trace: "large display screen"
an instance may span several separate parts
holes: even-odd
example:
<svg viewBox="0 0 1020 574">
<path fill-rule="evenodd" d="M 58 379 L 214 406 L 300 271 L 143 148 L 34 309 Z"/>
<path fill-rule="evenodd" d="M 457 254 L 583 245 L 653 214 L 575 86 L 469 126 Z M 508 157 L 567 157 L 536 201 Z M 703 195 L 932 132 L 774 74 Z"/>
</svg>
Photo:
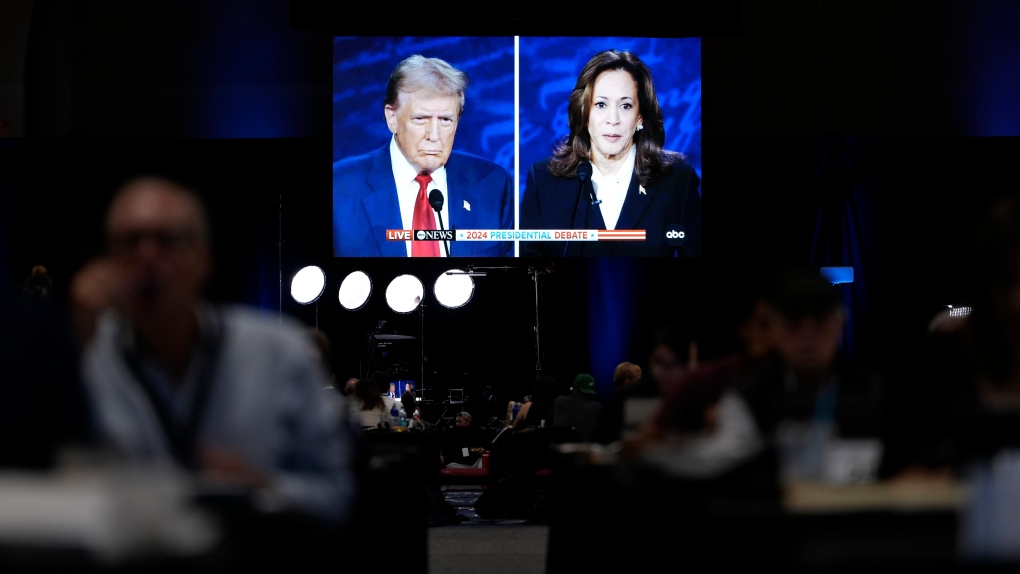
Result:
<svg viewBox="0 0 1020 574">
<path fill-rule="evenodd" d="M 550 257 L 609 256 L 698 257 L 701 253 L 701 38 L 553 37 L 427 37 L 333 36 L 333 254 L 338 257 Z M 445 95 L 453 87 L 464 96 Z"/>
</svg>

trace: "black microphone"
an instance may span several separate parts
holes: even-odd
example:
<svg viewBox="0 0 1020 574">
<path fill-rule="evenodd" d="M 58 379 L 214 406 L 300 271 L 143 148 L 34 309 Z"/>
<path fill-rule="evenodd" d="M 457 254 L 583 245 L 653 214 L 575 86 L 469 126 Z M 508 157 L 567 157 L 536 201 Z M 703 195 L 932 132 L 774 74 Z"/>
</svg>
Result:
<svg viewBox="0 0 1020 574">
<path fill-rule="evenodd" d="M 589 181 L 592 174 L 592 165 L 588 162 L 582 162 L 577 169 L 577 176 L 579 180 L 579 185 L 570 223 L 569 229 L 574 229 L 581 195 L 586 183 Z M 566 256 L 570 242 L 565 242 L 564 247 L 563 256 Z"/>
<path fill-rule="evenodd" d="M 601 200 L 597 199 L 593 183 L 589 184 L 593 170 L 590 163 L 584 163 L 578 167 L 578 177 L 581 183 L 582 188 L 588 183 L 589 196 L 591 200 L 591 205 L 597 205 L 601 203 Z"/>
<path fill-rule="evenodd" d="M 433 188 L 429 193 L 429 203 L 437 213 L 439 213 L 441 219 L 441 211 L 444 204 L 445 200 L 443 193 L 437 188 Z"/>
<path fill-rule="evenodd" d="M 442 213 L 441 213 L 445 200 L 443 193 L 437 188 L 433 188 L 429 193 L 429 203 L 436 212 L 437 213 L 440 225 L 440 230 L 445 230 L 443 223 Z M 450 257 L 448 240 L 443 242 L 445 248 L 446 256 Z"/>
<path fill-rule="evenodd" d="M 582 185 L 588 181 L 592 177 L 593 169 L 590 163 L 584 162 L 579 165 L 577 169 L 577 176 L 580 181 Z"/>
</svg>

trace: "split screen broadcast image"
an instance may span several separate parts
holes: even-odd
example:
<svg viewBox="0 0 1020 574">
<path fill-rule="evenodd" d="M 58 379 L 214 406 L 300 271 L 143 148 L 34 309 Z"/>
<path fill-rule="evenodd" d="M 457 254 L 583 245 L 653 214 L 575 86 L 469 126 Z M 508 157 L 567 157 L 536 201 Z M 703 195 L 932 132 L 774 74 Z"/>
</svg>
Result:
<svg viewBox="0 0 1020 574">
<path fill-rule="evenodd" d="M 701 38 L 519 37 L 336 37 L 332 38 L 333 184 L 333 255 L 339 257 L 581 257 L 604 256 L 653 257 L 701 257 Z"/>
</svg>

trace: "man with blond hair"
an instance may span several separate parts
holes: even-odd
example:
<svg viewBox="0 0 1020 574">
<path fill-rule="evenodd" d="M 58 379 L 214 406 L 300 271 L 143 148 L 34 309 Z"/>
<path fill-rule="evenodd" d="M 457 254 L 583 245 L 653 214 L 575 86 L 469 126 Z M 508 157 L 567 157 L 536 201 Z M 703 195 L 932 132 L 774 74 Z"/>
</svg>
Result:
<svg viewBox="0 0 1020 574">
<path fill-rule="evenodd" d="M 622 362 L 615 368 L 613 376 L 614 389 L 618 390 L 637 382 L 641 379 L 642 373 L 640 365 L 630 362 Z"/>
<path fill-rule="evenodd" d="M 466 74 L 440 59 L 414 55 L 400 62 L 390 75 L 383 109 L 385 120 L 393 138 L 384 146 L 367 154 L 342 159 L 334 164 L 333 197 L 334 255 L 340 257 L 419 257 L 470 256 L 474 257 L 513 256 L 513 241 L 451 241 L 443 245 L 437 241 L 388 241 L 388 230 L 443 229 L 513 229 L 515 208 L 512 179 L 506 170 L 489 160 L 453 149 L 457 128 L 465 107 Z"/>
</svg>

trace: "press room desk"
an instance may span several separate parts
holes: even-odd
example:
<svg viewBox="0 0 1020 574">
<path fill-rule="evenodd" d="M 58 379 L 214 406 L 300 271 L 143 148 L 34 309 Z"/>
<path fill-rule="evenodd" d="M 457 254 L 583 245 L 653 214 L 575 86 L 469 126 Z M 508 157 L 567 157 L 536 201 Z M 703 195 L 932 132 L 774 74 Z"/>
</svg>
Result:
<svg viewBox="0 0 1020 574">
<path fill-rule="evenodd" d="M 255 572 L 369 572 L 381 568 L 420 572 L 428 571 L 428 557 L 426 493 L 438 474 L 439 450 L 433 433 L 374 431 L 361 434 L 357 460 L 359 490 L 352 523 L 342 528 L 325 528 L 305 515 L 261 509 L 245 492 L 218 488 L 196 488 L 192 482 L 155 471 L 87 469 L 66 475 L 59 473 L 39 475 L 0 472 L 0 574 L 67 572 L 115 574 L 133 574 Z"/>
<path fill-rule="evenodd" d="M 949 481 L 926 481 L 907 484 L 888 482 L 849 486 L 837 486 L 807 483 L 794 483 L 786 486 L 783 495 L 783 507 L 788 516 L 787 532 L 791 543 L 788 547 L 788 559 L 795 570 L 807 572 L 859 572 L 880 567 L 892 567 L 944 571 L 962 571 L 966 569 L 957 558 L 958 513 L 966 499 L 966 491 L 960 484 Z"/>
<path fill-rule="evenodd" d="M 0 570 L 3 574 L 65 572 L 119 574 L 251 572 L 259 569 L 299 572 L 302 566 L 321 556 L 325 565 L 331 564 L 331 555 L 323 552 L 344 534 L 339 529 L 325 528 L 309 515 L 263 509 L 249 494 L 236 488 L 208 487 L 158 471 L 126 470 L 96 468 L 48 474 L 0 472 Z"/>
<path fill-rule="evenodd" d="M 429 431 L 408 431 L 374 430 L 362 433 L 363 452 L 358 507 L 356 512 L 353 553 L 369 558 L 368 564 L 358 567 L 352 564 L 351 573 L 372 571 L 373 565 L 386 564 L 386 568 L 414 572 L 428 572 L 428 547 L 429 493 L 439 475 L 439 450 L 436 433 Z M 388 562 L 377 562 L 381 558 Z"/>
<path fill-rule="evenodd" d="M 950 481 L 909 484 L 883 483 L 842 487 L 803 483 L 789 485 L 779 497 L 729 499 L 692 482 L 644 472 L 625 464 L 596 464 L 577 454 L 559 454 L 554 471 L 554 496 L 546 574 L 602 569 L 659 568 L 663 560 L 673 568 L 693 571 L 721 565 L 760 568 L 777 565 L 784 572 L 841 572 L 869 574 L 895 568 L 906 571 L 983 572 L 1010 570 L 1010 565 L 962 563 L 957 557 L 958 514 L 968 495 L 962 486 Z M 715 497 L 711 503 L 701 504 L 701 492 Z"/>
<path fill-rule="evenodd" d="M 787 485 L 784 491 L 783 505 L 788 512 L 800 515 L 852 513 L 857 512 L 936 512 L 943 511 L 954 512 L 966 501 L 966 489 L 958 483 L 947 479 L 909 482 L 881 482 L 861 485 L 837 486 L 805 482 L 794 482 Z"/>
</svg>

